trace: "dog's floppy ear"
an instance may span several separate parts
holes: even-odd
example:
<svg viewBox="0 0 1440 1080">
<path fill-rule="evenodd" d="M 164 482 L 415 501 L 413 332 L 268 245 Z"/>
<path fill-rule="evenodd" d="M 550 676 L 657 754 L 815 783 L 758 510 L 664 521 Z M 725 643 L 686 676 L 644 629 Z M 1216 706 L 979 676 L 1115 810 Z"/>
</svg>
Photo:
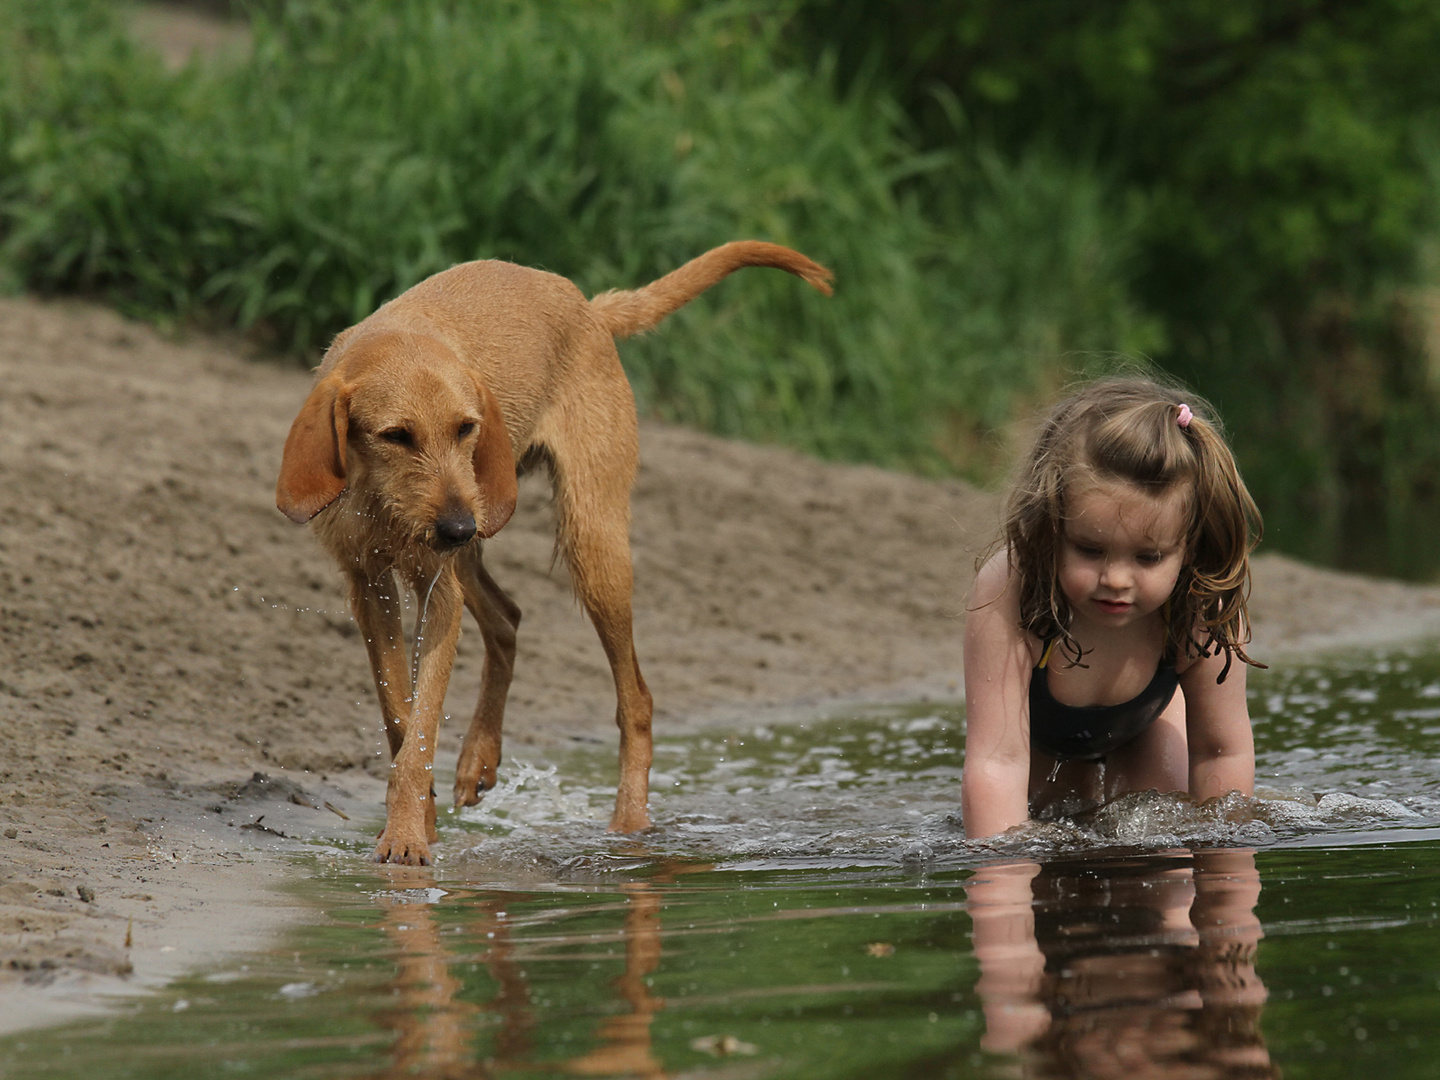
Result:
<svg viewBox="0 0 1440 1080">
<path fill-rule="evenodd" d="M 518 494 L 518 485 L 515 462 L 507 427 L 497 400 L 478 377 L 475 381 L 482 412 L 482 418 L 473 457 L 474 476 L 485 507 L 477 517 L 477 531 L 481 537 L 490 538 L 507 523 L 515 510 Z"/>
<path fill-rule="evenodd" d="M 286 439 L 276 493 L 277 507 L 295 523 L 306 523 L 337 498 L 346 487 L 346 442 L 348 430 L 349 398 L 337 379 L 330 376 L 316 385 L 300 410 Z"/>
</svg>

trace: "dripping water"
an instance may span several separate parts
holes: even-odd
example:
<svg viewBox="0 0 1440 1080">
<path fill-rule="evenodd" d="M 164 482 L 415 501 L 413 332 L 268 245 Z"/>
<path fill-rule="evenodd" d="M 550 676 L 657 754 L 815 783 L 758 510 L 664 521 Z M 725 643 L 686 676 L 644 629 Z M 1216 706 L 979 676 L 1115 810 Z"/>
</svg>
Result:
<svg viewBox="0 0 1440 1080">
<path fill-rule="evenodd" d="M 438 579 L 446 566 L 443 561 L 426 589 L 417 614 L 412 649 L 410 680 L 410 700 L 412 707 L 418 692 L 418 679 L 421 653 L 430 598 Z"/>
</svg>

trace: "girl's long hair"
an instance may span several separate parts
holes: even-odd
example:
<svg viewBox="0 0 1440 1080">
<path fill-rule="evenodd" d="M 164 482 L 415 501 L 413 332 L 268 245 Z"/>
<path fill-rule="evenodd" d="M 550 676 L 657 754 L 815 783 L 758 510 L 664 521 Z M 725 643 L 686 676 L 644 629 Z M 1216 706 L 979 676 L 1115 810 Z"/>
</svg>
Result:
<svg viewBox="0 0 1440 1080">
<path fill-rule="evenodd" d="M 1149 378 L 1132 376 L 1103 379 L 1086 384 L 1059 404 L 1044 421 L 1005 501 L 1002 539 L 1020 589 L 1020 625 L 1043 641 L 1057 639 L 1073 663 L 1081 663 L 1082 651 L 1070 630 L 1073 613 L 1057 581 L 1069 494 L 1094 481 L 1125 482 L 1156 498 L 1183 490 L 1188 504 L 1185 561 L 1168 605 L 1165 657 L 1172 663 L 1182 656 L 1211 656 L 1216 649 L 1227 652 L 1222 681 L 1234 657 L 1259 667 L 1244 651 L 1251 638 L 1247 607 L 1250 584 L 1249 555 L 1261 536 L 1262 521 L 1211 408 L 1203 400 Z M 1193 414 L 1186 428 L 1179 425 L 1182 403 Z"/>
</svg>

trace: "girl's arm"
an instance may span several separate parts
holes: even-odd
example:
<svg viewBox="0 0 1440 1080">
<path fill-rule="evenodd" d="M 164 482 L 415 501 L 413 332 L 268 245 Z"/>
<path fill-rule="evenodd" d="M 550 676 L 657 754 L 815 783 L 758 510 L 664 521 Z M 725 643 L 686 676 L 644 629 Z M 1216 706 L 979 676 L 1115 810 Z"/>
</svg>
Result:
<svg viewBox="0 0 1440 1080">
<path fill-rule="evenodd" d="M 1032 660 L 1030 645 L 1019 625 L 1018 593 L 1010 578 L 1007 558 L 1003 552 L 991 558 L 977 575 L 970 602 L 965 635 L 966 738 L 962 793 L 962 808 L 967 837 L 991 836 L 1028 820 L 1028 794 L 1030 759 L 1028 704 L 1028 682 Z"/>
<path fill-rule="evenodd" d="M 1216 681 L 1225 664 L 1225 654 L 1219 650 L 1215 655 L 1196 659 L 1180 676 L 1180 684 L 1185 696 L 1187 737 L 1189 758 L 1189 792 L 1196 802 L 1235 791 L 1251 796 L 1254 786 L 1254 746 L 1246 696 L 1246 665 L 1236 659 L 1223 684 Z"/>
</svg>

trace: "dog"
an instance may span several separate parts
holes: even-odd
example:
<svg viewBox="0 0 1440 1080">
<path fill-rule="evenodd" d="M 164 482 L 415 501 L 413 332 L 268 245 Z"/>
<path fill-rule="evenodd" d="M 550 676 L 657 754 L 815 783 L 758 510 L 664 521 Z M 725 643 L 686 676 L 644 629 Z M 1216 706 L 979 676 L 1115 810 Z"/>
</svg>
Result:
<svg viewBox="0 0 1440 1080">
<path fill-rule="evenodd" d="M 286 439 L 276 494 L 277 507 L 295 523 L 308 523 L 348 580 L 352 610 L 366 644 L 392 758 L 385 825 L 374 852 L 376 861 L 427 865 L 437 836 L 432 767 L 464 606 L 479 624 L 485 655 L 479 701 L 459 754 L 454 789 L 455 807 L 474 804 L 495 782 L 521 611 L 482 566 L 483 541 L 505 526 L 516 506 L 518 474 L 547 465 L 553 486 L 558 550 L 566 559 L 577 595 L 595 627 L 614 677 L 620 735 L 620 778 L 610 831 L 633 832 L 649 827 L 652 699 L 638 666 L 632 637 L 632 566 L 629 547 L 630 497 L 639 459 L 635 403 L 614 340 L 644 332 L 737 269 L 752 266 L 782 268 L 829 296 L 831 272 L 790 248 L 758 241 L 736 241 L 713 249 L 641 289 L 601 293 L 588 301 L 572 282 L 550 273 L 493 260 L 464 263 L 425 279 L 334 339 Z M 396 578 L 418 597 L 413 657 L 405 648 Z"/>
</svg>

